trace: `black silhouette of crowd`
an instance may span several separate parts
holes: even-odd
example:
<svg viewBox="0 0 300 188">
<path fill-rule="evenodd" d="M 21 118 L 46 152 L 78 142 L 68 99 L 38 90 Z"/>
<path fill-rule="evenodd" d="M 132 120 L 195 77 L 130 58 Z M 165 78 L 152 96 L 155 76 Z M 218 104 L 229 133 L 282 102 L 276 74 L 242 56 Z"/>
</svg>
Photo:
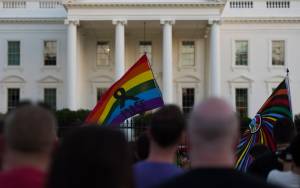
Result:
<svg viewBox="0 0 300 188">
<path fill-rule="evenodd" d="M 52 112 L 42 105 L 29 103 L 23 104 L 8 113 L 0 122 L 0 188 L 83 188 L 87 187 L 124 188 L 137 188 L 218 187 L 241 187 L 245 188 L 276 187 L 300 188 L 300 137 L 296 132 L 292 122 L 281 120 L 277 122 L 278 126 L 274 126 L 274 136 L 278 148 L 275 154 L 263 145 L 257 145 L 253 147 L 250 153 L 253 162 L 246 173 L 237 171 L 234 167 L 236 162 L 236 149 L 240 136 L 240 127 L 238 118 L 232 107 L 225 100 L 218 98 L 209 98 L 196 105 L 187 120 L 178 106 L 172 105 L 167 105 L 155 111 L 151 116 L 148 129 L 136 142 L 134 147 L 130 147 L 123 133 L 119 129 L 90 124 L 81 126 L 69 132 L 63 138 L 57 139 L 57 121 Z M 178 149 L 178 145 L 183 142 L 187 142 L 189 161 L 185 168 L 177 166 L 175 162 L 175 156 Z"/>
</svg>

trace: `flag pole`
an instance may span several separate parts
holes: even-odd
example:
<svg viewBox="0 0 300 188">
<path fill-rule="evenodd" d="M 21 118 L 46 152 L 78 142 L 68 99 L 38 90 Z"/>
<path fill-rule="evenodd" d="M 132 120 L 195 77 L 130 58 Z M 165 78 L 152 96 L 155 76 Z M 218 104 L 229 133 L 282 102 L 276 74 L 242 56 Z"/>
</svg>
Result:
<svg viewBox="0 0 300 188">
<path fill-rule="evenodd" d="M 289 70 L 287 67 L 286 72 L 286 83 L 288 91 L 289 103 L 291 109 L 289 110 L 291 110 L 292 120 L 293 121 L 294 121 L 294 117 L 292 108 L 291 97 L 290 83 L 289 74 Z"/>
</svg>

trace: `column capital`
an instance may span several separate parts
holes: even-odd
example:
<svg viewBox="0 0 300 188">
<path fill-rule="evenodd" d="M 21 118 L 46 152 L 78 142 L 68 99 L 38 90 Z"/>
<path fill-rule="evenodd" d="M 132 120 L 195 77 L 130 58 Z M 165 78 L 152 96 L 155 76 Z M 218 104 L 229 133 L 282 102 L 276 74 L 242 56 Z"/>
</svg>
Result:
<svg viewBox="0 0 300 188">
<path fill-rule="evenodd" d="M 211 18 L 208 20 L 208 24 L 211 25 L 216 24 L 220 25 L 222 22 L 223 21 L 219 18 Z"/>
<path fill-rule="evenodd" d="M 113 21 L 112 19 L 112 24 L 115 25 L 119 24 L 126 25 L 127 24 L 127 20 L 125 19 L 114 19 Z"/>
<path fill-rule="evenodd" d="M 161 19 L 160 22 L 160 24 L 164 24 L 162 25 L 167 24 L 173 25 L 174 23 L 175 25 L 175 20 L 173 19 Z"/>
<path fill-rule="evenodd" d="M 76 19 L 71 19 L 73 20 L 69 19 L 71 20 L 66 19 L 65 21 L 64 19 L 64 24 L 69 25 L 70 24 L 74 24 L 72 25 L 78 26 L 80 22 L 80 21 Z"/>
</svg>

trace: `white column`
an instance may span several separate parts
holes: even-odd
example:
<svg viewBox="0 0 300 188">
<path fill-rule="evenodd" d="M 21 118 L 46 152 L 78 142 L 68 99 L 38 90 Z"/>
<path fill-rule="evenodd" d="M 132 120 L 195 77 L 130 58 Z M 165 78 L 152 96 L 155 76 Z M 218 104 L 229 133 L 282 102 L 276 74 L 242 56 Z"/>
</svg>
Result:
<svg viewBox="0 0 300 188">
<path fill-rule="evenodd" d="M 221 87 L 220 64 L 220 36 L 219 21 L 212 20 L 214 21 L 209 21 L 209 24 L 211 24 L 210 43 L 210 73 L 211 93 L 210 91 L 211 96 L 221 97 Z"/>
<path fill-rule="evenodd" d="M 77 110 L 77 100 L 76 96 L 78 95 L 77 88 L 77 73 L 78 69 L 77 64 L 77 26 L 80 22 L 77 20 L 66 20 L 64 24 L 68 24 L 67 48 L 67 53 L 66 80 L 66 87 L 67 107 L 71 110 Z"/>
<path fill-rule="evenodd" d="M 124 75 L 125 71 L 125 24 L 127 24 L 127 21 L 125 20 L 113 20 L 113 24 L 115 25 L 115 80 L 117 80 L 121 78 Z"/>
<path fill-rule="evenodd" d="M 172 25 L 176 22 L 173 20 L 161 20 L 161 24 L 163 24 L 163 57 L 162 61 L 163 67 L 162 65 L 163 83 L 163 92 L 162 90 L 164 102 L 167 104 L 175 102 L 173 100 L 173 69 L 172 50 Z"/>
</svg>

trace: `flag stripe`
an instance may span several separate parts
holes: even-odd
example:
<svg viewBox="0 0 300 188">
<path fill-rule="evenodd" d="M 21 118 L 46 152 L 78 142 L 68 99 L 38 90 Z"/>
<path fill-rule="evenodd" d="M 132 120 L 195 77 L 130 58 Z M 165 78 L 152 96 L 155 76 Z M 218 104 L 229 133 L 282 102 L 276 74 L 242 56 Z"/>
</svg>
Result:
<svg viewBox="0 0 300 188">
<path fill-rule="evenodd" d="M 153 88 L 155 89 L 148 90 L 144 92 L 140 93 L 137 95 L 135 96 L 141 99 L 145 99 L 150 100 L 154 98 L 159 98 L 160 96 L 160 95 L 157 88 Z M 115 117 L 119 114 L 121 113 L 121 109 L 119 107 L 118 109 L 119 105 L 118 105 L 117 108 L 114 109 L 114 111 L 112 111 L 111 115 L 108 116 L 109 118 L 106 123 L 105 121 L 104 124 L 110 124 Z M 135 101 L 131 101 L 133 100 L 126 102 L 127 103 L 126 105 L 128 106 L 133 105 Z"/>
<path fill-rule="evenodd" d="M 163 105 L 164 104 L 162 99 L 161 97 L 157 97 L 157 98 L 152 99 L 145 102 L 145 106 L 148 106 L 148 109 L 151 109 L 159 107 Z M 114 126 L 124 119 L 123 115 L 122 114 L 118 115 L 115 119 L 111 120 L 113 121 L 109 124 L 113 126 Z"/>
<path fill-rule="evenodd" d="M 103 111 L 108 101 L 109 97 L 111 97 L 115 91 L 117 89 L 126 82 L 131 79 L 140 74 L 144 72 L 149 71 L 150 68 L 148 64 L 143 62 L 147 61 L 147 58 L 143 56 L 134 66 L 130 68 L 124 77 L 121 78 L 121 79 L 111 86 L 109 90 L 102 96 L 101 100 L 97 104 L 93 111 L 90 115 L 92 117 L 88 117 L 89 120 L 89 118 L 93 119 L 99 117 L 99 116 Z"/>
<path fill-rule="evenodd" d="M 156 108 L 163 105 L 162 95 L 156 83 L 146 55 L 143 55 L 125 74 L 122 78 L 112 85 L 105 93 L 96 106 L 86 119 L 86 123 L 97 123 L 105 126 L 111 124 L 112 122 L 115 124 L 119 124 L 127 118 L 139 113 Z M 153 100 L 155 98 L 158 100 Z"/>
<path fill-rule="evenodd" d="M 153 76 L 151 70 L 144 72 L 138 75 L 122 85 L 122 88 L 126 90 L 124 91 L 127 91 L 133 87 L 142 83 L 153 79 Z M 99 119 L 99 122 L 103 122 L 113 104 L 116 100 L 113 96 L 111 96 L 108 103 L 107 104 L 102 113 Z"/>
<path fill-rule="evenodd" d="M 250 124 L 249 127 L 251 126 L 251 130 L 254 130 L 253 133 L 248 128 L 243 135 L 243 138 L 241 139 L 237 149 L 237 159 L 236 168 L 245 172 L 252 161 L 249 155 L 249 152 L 255 144 L 263 144 L 270 148 L 271 152 L 276 150 L 276 142 L 273 136 L 273 130 L 274 126 L 282 126 L 276 122 L 280 119 L 285 118 L 290 120 L 292 123 L 292 114 L 290 102 L 288 86 L 286 80 L 289 78 L 285 78 L 273 92 L 271 95 L 262 106 Z M 257 120 L 257 117 L 259 117 L 260 121 Z"/>
<path fill-rule="evenodd" d="M 148 90 L 155 88 L 156 88 L 156 85 L 154 80 L 151 80 L 147 81 L 139 85 L 136 85 L 138 86 L 131 88 L 133 89 L 128 90 L 127 94 L 130 96 L 135 96 L 139 93 L 141 93 Z M 104 125 L 110 117 L 111 120 L 110 116 L 114 116 L 112 114 L 115 110 L 115 109 L 119 107 L 120 103 L 119 99 L 118 101 L 117 99 L 110 109 L 109 114 L 108 112 L 107 118 L 103 121 Z M 138 96 L 137 96 L 137 97 L 141 98 Z"/>
</svg>

